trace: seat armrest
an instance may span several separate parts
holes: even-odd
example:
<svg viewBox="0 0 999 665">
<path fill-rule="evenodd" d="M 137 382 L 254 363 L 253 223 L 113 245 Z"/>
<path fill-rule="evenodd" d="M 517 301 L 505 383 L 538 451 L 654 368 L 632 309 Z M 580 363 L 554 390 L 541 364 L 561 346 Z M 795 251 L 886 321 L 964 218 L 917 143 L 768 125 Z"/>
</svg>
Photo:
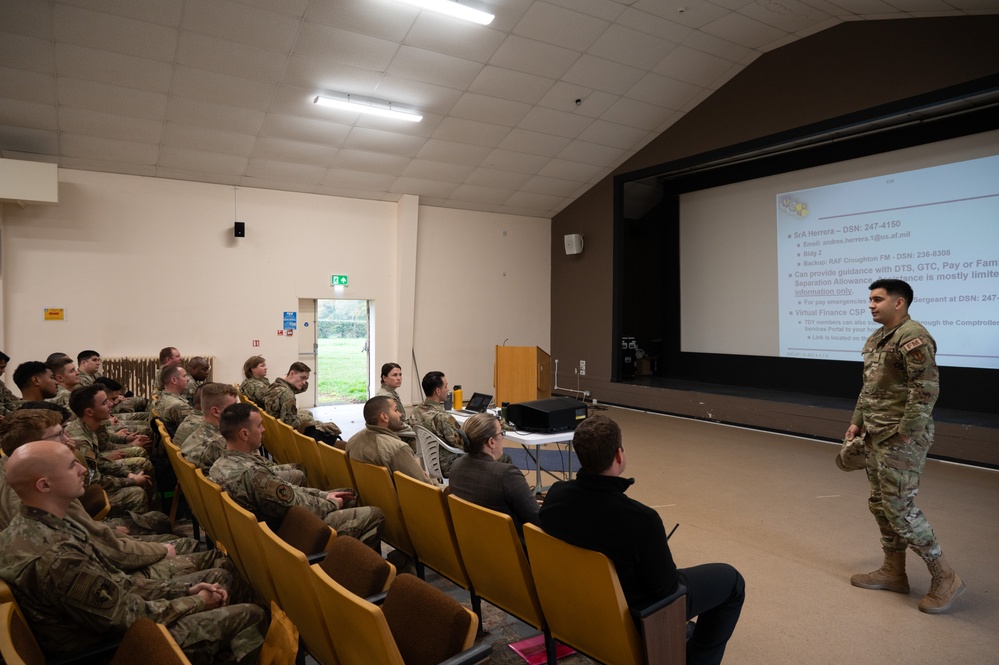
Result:
<svg viewBox="0 0 999 665">
<path fill-rule="evenodd" d="M 487 662 L 492 652 L 493 648 L 491 644 L 483 642 L 441 662 L 439 665 L 472 665 L 483 662 Z"/>
<path fill-rule="evenodd" d="M 639 615 L 639 623 L 648 662 L 666 665 L 684 665 L 686 660 L 686 596 L 687 588 L 680 584 L 674 593 L 642 611 Z"/>
<path fill-rule="evenodd" d="M 311 564 L 319 563 L 325 559 L 327 555 L 327 551 L 322 551 L 307 556 L 308 563 Z"/>
</svg>

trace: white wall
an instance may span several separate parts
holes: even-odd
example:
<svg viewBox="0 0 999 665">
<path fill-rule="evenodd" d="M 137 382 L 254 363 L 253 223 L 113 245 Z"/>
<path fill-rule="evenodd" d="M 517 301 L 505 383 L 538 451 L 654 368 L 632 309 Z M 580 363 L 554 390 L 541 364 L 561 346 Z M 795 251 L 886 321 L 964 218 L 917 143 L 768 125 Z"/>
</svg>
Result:
<svg viewBox="0 0 999 665">
<path fill-rule="evenodd" d="M 549 220 L 424 207 L 420 212 L 419 235 L 417 253 L 417 287 L 415 307 L 415 346 L 420 374 L 433 370 L 443 371 L 452 385 L 461 383 L 466 400 L 473 391 L 492 393 L 495 347 L 507 340 L 509 345 L 539 346 L 550 353 L 550 225 Z"/>
<path fill-rule="evenodd" d="M 12 357 L 9 375 L 20 361 L 40 359 L 57 350 L 74 355 L 83 348 L 95 348 L 105 355 L 152 356 L 163 346 L 177 346 L 183 354 L 214 354 L 216 380 L 239 381 L 244 358 L 259 353 L 267 358 L 272 380 L 298 358 L 298 339 L 277 336 L 283 311 L 297 311 L 299 298 L 372 299 L 375 312 L 374 364 L 410 356 L 410 348 L 399 349 L 400 312 L 414 311 L 401 302 L 398 268 L 407 254 L 418 251 L 414 338 L 421 371 L 447 358 L 446 370 L 491 385 L 492 345 L 503 341 L 549 346 L 549 220 L 419 207 L 418 248 L 397 246 L 401 227 L 398 204 L 255 189 L 60 169 L 60 205 L 23 208 L 3 206 L 3 350 Z M 478 273 L 488 279 L 481 297 L 454 304 L 454 289 L 437 298 L 438 285 L 470 281 Z M 520 297 L 504 296 L 503 302 L 517 302 L 521 310 L 504 321 L 495 296 L 504 282 L 524 292 Z M 330 273 L 350 275 L 350 288 L 337 293 L 328 285 Z M 464 234 L 488 249 L 486 261 L 465 251 Z M 43 321 L 42 308 L 65 307 L 66 321 Z M 246 223 L 246 238 L 232 238 L 235 195 L 239 220 Z M 459 258 L 443 263 L 444 274 L 426 264 L 439 259 L 441 250 Z M 448 327 L 425 332 L 420 327 L 448 319 Z M 455 338 L 483 343 L 462 345 L 460 354 L 450 341 Z M 512 276 L 503 281 L 496 275 L 501 268 Z"/>
</svg>

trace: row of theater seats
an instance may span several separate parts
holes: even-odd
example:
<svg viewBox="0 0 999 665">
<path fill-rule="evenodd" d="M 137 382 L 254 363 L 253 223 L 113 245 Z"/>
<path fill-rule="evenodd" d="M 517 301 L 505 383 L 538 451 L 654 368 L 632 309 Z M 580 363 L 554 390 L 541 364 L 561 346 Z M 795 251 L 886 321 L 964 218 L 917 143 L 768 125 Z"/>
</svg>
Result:
<svg viewBox="0 0 999 665">
<path fill-rule="evenodd" d="M 276 532 L 258 520 L 182 456 L 164 428 L 158 423 L 165 450 L 178 478 L 179 489 L 212 544 L 226 552 L 243 576 L 263 598 L 284 610 L 299 632 L 302 646 L 322 665 L 357 665 L 374 663 L 418 665 L 462 665 L 486 661 L 492 649 L 488 644 L 474 646 L 477 624 L 475 615 L 453 599 L 412 575 L 397 575 L 393 565 L 354 538 L 336 536 L 336 532 L 309 511 L 293 506 Z M 302 460 L 283 456 L 273 431 L 275 420 L 265 414 L 265 441 L 279 463 Z M 321 487 L 326 474 L 317 467 L 306 467 L 310 484 Z M 295 445 L 317 445 L 313 439 L 303 437 Z"/>
<path fill-rule="evenodd" d="M 576 547 L 549 536 L 533 525 L 525 525 L 523 544 L 511 517 L 450 495 L 445 488 L 420 482 L 398 472 L 392 476 L 387 468 L 350 460 L 342 451 L 310 438 L 264 414 L 265 442 L 278 463 L 298 462 L 304 464 L 310 479 L 323 478 L 322 488 L 349 487 L 355 490 L 362 504 L 378 506 L 386 514 L 382 540 L 414 558 L 420 578 L 426 565 L 470 593 L 473 610 L 480 616 L 480 598 L 543 632 L 549 665 L 555 665 L 555 639 L 608 664 L 685 663 L 686 631 L 685 589 L 681 587 L 676 593 L 645 611 L 637 626 L 627 606 L 613 564 L 602 554 Z"/>
</svg>

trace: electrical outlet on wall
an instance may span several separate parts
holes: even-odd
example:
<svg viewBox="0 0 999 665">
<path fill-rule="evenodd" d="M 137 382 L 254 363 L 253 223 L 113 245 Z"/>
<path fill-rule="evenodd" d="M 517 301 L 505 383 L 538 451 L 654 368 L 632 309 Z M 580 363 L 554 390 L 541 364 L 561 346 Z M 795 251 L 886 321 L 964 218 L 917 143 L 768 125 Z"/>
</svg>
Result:
<svg viewBox="0 0 999 665">
<path fill-rule="evenodd" d="M 579 365 L 579 375 L 581 376 L 585 376 L 586 372 L 586 361 L 584 360 L 580 360 Z"/>
</svg>

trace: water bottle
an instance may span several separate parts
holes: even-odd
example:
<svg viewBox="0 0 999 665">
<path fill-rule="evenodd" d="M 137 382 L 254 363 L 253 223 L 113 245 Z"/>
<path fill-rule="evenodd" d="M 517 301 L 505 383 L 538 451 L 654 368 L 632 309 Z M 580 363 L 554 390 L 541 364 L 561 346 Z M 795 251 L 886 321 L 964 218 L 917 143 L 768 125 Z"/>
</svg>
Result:
<svg viewBox="0 0 999 665">
<path fill-rule="evenodd" d="M 462 393 L 462 389 L 461 385 L 455 385 L 453 389 L 453 410 L 460 410 L 463 408 Z"/>
</svg>

